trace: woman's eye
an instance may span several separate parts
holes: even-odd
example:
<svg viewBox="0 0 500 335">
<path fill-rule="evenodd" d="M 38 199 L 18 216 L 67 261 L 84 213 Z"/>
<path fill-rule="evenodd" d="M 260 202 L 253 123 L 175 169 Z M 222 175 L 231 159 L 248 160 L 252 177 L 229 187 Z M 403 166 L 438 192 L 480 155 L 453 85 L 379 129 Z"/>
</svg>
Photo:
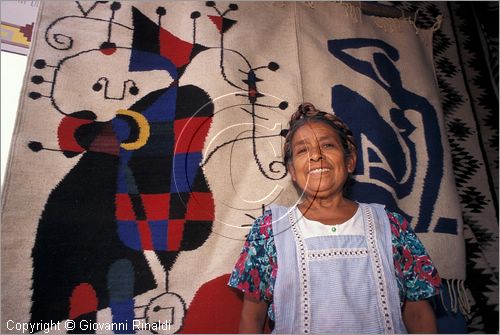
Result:
<svg viewBox="0 0 500 335">
<path fill-rule="evenodd" d="M 306 148 L 299 148 L 296 150 L 296 154 L 306 153 L 305 152 L 307 151 Z"/>
<path fill-rule="evenodd" d="M 332 143 L 326 143 L 322 145 L 324 146 L 322 147 L 327 148 L 333 148 L 336 146 Z"/>
</svg>

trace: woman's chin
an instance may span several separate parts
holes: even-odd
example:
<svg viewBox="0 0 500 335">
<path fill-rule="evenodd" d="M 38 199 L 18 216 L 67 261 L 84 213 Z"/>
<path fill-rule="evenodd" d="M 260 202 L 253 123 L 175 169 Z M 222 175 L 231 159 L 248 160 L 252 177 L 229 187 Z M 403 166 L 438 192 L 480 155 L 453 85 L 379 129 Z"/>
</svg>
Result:
<svg viewBox="0 0 500 335">
<path fill-rule="evenodd" d="M 308 185 L 308 186 L 304 191 L 304 195 L 306 195 L 310 197 L 327 197 L 331 196 L 335 193 L 333 192 L 332 191 L 332 186 L 328 186 L 318 185 L 319 186 L 313 185 Z"/>
</svg>

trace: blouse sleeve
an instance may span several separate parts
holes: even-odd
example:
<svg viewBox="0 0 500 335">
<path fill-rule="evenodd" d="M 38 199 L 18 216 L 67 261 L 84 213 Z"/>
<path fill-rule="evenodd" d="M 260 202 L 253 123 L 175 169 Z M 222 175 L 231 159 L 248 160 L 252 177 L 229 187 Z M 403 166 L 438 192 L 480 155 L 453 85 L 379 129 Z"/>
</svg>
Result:
<svg viewBox="0 0 500 335">
<path fill-rule="evenodd" d="M 410 301 L 416 301 L 429 298 L 439 293 L 439 288 L 441 284 L 441 279 L 432 261 L 421 242 L 406 219 L 398 213 L 393 213 L 389 212 L 388 215 L 391 223 L 394 257 L 395 269 L 398 276 L 403 279 L 402 286 L 406 299 Z"/>
<path fill-rule="evenodd" d="M 275 254 L 271 250 L 274 245 L 272 233 L 272 215 L 270 209 L 260 217 L 256 219 L 251 228 L 238 259 L 229 279 L 228 285 L 235 288 L 256 299 L 270 301 L 272 300 L 272 275 L 274 274 L 276 266 Z"/>
</svg>

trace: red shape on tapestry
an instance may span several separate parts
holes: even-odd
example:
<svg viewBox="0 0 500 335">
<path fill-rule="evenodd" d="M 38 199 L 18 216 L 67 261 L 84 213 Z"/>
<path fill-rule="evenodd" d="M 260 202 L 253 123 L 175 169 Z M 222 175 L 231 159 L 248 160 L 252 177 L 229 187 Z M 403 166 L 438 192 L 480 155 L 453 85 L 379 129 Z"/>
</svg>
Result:
<svg viewBox="0 0 500 335">
<path fill-rule="evenodd" d="M 88 150 L 90 151 L 107 153 L 113 155 L 118 156 L 120 151 L 120 144 L 110 122 L 107 122 L 102 128 L 100 134 L 96 136 L 96 137 L 91 144 Z"/>
<path fill-rule="evenodd" d="M 105 55 L 111 55 L 115 53 L 117 49 L 115 43 L 107 41 L 108 42 L 103 42 L 100 46 L 100 51 Z"/>
<path fill-rule="evenodd" d="M 202 152 L 207 134 L 212 120 L 212 117 L 194 117 L 177 120 L 175 120 L 174 124 L 175 144 L 176 142 L 175 153 L 198 152 Z"/>
<path fill-rule="evenodd" d="M 105 48 L 107 49 L 103 49 L 99 50 L 105 55 L 111 55 L 115 53 L 116 52 L 116 48 Z"/>
<path fill-rule="evenodd" d="M 75 133 L 79 127 L 83 125 L 92 123 L 93 120 L 78 118 L 70 116 L 65 116 L 61 121 L 58 128 L 58 138 L 59 146 L 63 151 L 67 151 L 81 153 L 87 150 L 81 146 L 77 141 L 75 137 Z"/>
<path fill-rule="evenodd" d="M 73 289 L 72 294 L 70 298 L 69 319 L 73 320 L 77 318 L 82 315 L 97 311 L 98 303 L 97 297 L 95 291 L 91 285 L 87 283 L 81 283 Z"/>
<path fill-rule="evenodd" d="M 185 216 L 187 220 L 198 221 L 214 221 L 214 201 L 211 193 L 205 192 L 192 192 L 188 201 L 187 210 Z"/>
<path fill-rule="evenodd" d="M 141 242 L 142 250 L 154 250 L 151 234 L 151 231 L 148 222 L 145 220 L 138 220 L 137 222 L 137 226 L 139 233 Z"/>
<path fill-rule="evenodd" d="M 135 213 L 133 207 L 130 197 L 128 194 L 116 194 L 115 200 L 116 204 L 116 212 L 115 212 L 117 221 L 118 220 L 127 221 L 132 221 L 136 219 Z"/>
<path fill-rule="evenodd" d="M 208 15 L 209 19 L 214 23 L 219 31 L 219 32 L 224 33 L 232 27 L 237 21 L 219 16 L 214 16 Z"/>
<path fill-rule="evenodd" d="M 168 222 L 167 241 L 167 251 L 178 251 L 180 248 L 184 230 L 185 220 L 169 220 Z"/>
<path fill-rule="evenodd" d="M 216 16 L 208 15 L 209 19 L 214 23 L 219 31 L 220 32 L 222 32 L 222 20 L 223 20 L 222 16 Z"/>
<path fill-rule="evenodd" d="M 242 303 L 242 296 L 235 290 L 230 288 L 227 284 L 230 274 L 225 274 L 203 284 L 197 291 L 185 315 L 183 326 L 180 333 L 190 334 L 205 333 L 205 334 L 238 333 Z"/>
<path fill-rule="evenodd" d="M 160 54 L 164 57 L 171 61 L 177 68 L 181 67 L 189 63 L 191 54 L 193 48 L 193 44 L 182 40 L 164 29 L 160 29 L 159 37 L 160 47 Z"/>
<path fill-rule="evenodd" d="M 170 194 L 165 193 L 163 194 L 141 194 L 142 203 L 146 214 L 146 218 L 149 220 L 164 220 L 168 219 L 169 208 L 170 202 Z"/>
</svg>

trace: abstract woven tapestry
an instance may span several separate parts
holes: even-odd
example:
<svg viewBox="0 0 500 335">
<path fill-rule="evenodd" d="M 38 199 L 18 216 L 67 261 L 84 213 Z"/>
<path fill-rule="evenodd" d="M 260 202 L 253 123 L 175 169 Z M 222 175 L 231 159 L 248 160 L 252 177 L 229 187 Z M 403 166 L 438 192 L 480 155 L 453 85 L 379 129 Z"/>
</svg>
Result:
<svg viewBox="0 0 500 335">
<path fill-rule="evenodd" d="M 418 27 L 430 27 L 434 24 L 436 15 L 442 14 L 444 18 L 441 28 L 434 33 L 433 43 L 434 61 L 449 142 L 452 155 L 455 181 L 460 198 L 464 221 L 464 236 L 466 240 L 466 287 L 470 290 L 469 295 L 470 311 L 467 315 L 467 331 L 474 333 L 498 333 L 498 155 L 498 2 L 403 2 L 396 5 L 399 9 L 414 12 Z M 459 300 L 453 300 L 451 304 L 459 304 Z M 453 331 L 466 332 L 455 328 Z"/>
<path fill-rule="evenodd" d="M 281 149 L 287 130 L 287 120 L 301 102 L 310 101 L 323 110 L 336 113 L 351 126 L 359 146 L 357 167 L 349 196 L 359 202 L 379 202 L 406 216 L 433 259 L 453 301 L 443 303 L 455 312 L 467 312 L 466 265 L 463 210 L 454 172 L 453 142 L 449 141 L 440 74 L 436 66 L 435 39 L 449 28 L 440 11 L 429 11 L 429 26 L 419 26 L 413 16 L 396 19 L 365 14 L 353 4 L 329 2 L 246 2 L 84 1 L 68 2 L 42 1 L 33 39 L 2 198 L 2 332 L 41 331 L 99 333 L 236 333 L 241 309 L 241 296 L 225 285 L 253 220 L 271 203 L 291 205 L 300 201 L 284 165 Z"/>
</svg>

